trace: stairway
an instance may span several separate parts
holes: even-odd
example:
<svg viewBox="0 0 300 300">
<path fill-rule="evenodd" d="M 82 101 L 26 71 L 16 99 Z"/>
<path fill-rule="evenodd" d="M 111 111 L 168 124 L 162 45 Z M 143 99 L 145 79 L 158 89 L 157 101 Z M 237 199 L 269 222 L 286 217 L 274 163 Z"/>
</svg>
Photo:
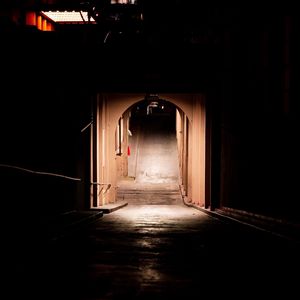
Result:
<svg viewBox="0 0 300 300">
<path fill-rule="evenodd" d="M 183 203 L 181 194 L 178 185 L 174 184 L 126 184 L 121 184 L 117 190 L 117 201 L 125 201 L 129 204 L 138 205 L 179 205 Z"/>
</svg>

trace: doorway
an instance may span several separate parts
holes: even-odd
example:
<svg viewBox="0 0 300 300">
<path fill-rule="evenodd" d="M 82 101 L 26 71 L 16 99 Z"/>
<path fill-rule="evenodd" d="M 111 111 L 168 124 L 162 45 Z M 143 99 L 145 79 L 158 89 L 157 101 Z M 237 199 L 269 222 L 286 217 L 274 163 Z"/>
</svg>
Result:
<svg viewBox="0 0 300 300">
<path fill-rule="evenodd" d="M 139 184 L 150 186 L 169 185 L 176 185 L 188 201 L 200 206 L 204 205 L 205 189 L 205 126 L 206 122 L 205 113 L 205 100 L 202 95 L 194 94 L 112 94 L 98 94 L 95 116 L 94 129 L 91 139 L 94 146 L 91 161 L 94 177 L 94 181 L 101 185 L 110 185 L 110 190 L 106 190 L 105 195 L 93 193 L 92 197 L 97 198 L 93 203 L 101 205 L 118 201 L 118 194 L 125 180 L 137 189 Z"/>
</svg>

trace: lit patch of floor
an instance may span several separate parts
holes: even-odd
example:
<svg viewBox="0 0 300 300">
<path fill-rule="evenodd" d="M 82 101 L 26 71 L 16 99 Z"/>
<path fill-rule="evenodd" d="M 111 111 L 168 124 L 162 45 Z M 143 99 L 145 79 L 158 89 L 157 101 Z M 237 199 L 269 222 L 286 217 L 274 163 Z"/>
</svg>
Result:
<svg viewBox="0 0 300 300">
<path fill-rule="evenodd" d="M 207 215 L 195 209 L 190 208 L 183 205 L 131 205 L 133 206 L 128 205 L 128 206 L 115 212 L 115 217 L 132 224 L 134 227 L 134 224 L 140 225 L 142 223 L 150 225 L 161 225 L 167 222 L 169 224 L 181 222 L 184 220 L 186 221 L 190 220 L 191 221 L 195 219 L 195 217 L 202 218 L 200 217 L 207 218 Z"/>
</svg>

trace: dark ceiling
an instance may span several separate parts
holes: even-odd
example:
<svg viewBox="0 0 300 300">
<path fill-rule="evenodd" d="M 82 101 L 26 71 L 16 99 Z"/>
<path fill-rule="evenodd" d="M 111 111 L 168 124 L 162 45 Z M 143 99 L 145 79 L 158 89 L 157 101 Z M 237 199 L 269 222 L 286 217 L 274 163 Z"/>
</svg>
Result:
<svg viewBox="0 0 300 300">
<path fill-rule="evenodd" d="M 58 26 L 56 32 L 40 32 L 26 29 L 21 26 L 13 35 L 9 34 L 3 42 L 11 61 L 20 70 L 35 73 L 35 69 L 46 62 L 47 73 L 59 76 L 62 81 L 79 82 L 86 81 L 95 83 L 104 82 L 109 90 L 114 88 L 112 82 L 118 82 L 119 87 L 123 85 L 130 88 L 130 84 L 144 88 L 145 83 L 153 82 L 156 87 L 164 86 L 167 91 L 169 86 L 185 89 L 209 87 L 206 82 L 214 83 L 221 72 L 224 63 L 223 59 L 229 47 L 233 48 L 234 43 L 243 43 L 256 27 L 268 22 L 269 18 L 285 13 L 291 8 L 273 5 L 271 14 L 269 7 L 261 5 L 258 11 L 257 6 L 238 5 L 221 4 L 214 1 L 178 0 L 139 0 L 138 7 L 144 15 L 143 20 L 139 27 L 120 27 L 104 22 L 100 17 L 95 26 L 84 25 L 80 26 Z M 1 7 L 6 11 L 20 10 L 21 14 L 28 10 L 61 9 L 65 10 L 98 8 L 101 13 L 109 8 L 107 1 L 94 0 L 90 1 L 76 0 L 1 0 Z M 61 65 L 65 66 L 64 71 L 58 74 Z"/>
</svg>

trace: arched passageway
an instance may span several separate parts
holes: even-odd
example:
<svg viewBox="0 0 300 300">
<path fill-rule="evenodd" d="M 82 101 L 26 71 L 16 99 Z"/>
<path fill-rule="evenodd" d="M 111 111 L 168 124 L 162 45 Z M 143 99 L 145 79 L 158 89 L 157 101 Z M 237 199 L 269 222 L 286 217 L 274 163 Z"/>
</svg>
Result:
<svg viewBox="0 0 300 300">
<path fill-rule="evenodd" d="M 176 117 L 177 109 L 175 105 L 155 95 L 149 96 L 130 107 L 123 115 L 123 123 L 126 122 L 126 131 L 128 138 L 123 139 L 127 144 L 127 152 L 120 164 L 117 164 L 117 200 L 125 200 L 130 203 L 141 204 L 177 204 L 182 202 L 180 191 L 181 177 L 179 171 L 179 164 L 178 149 L 176 131 Z M 120 118 L 116 131 L 118 137 L 122 131 L 120 128 Z M 124 171 L 123 166 L 127 166 Z"/>
<path fill-rule="evenodd" d="M 178 165 L 178 154 L 176 140 L 176 107 L 171 103 L 162 99 L 157 99 L 157 101 L 150 101 L 144 100 L 139 102 L 129 109 L 128 127 L 128 145 L 127 149 L 128 167 L 127 177 L 133 178 L 136 183 L 147 183 L 151 184 L 170 183 L 178 183 L 179 178 Z"/>
<path fill-rule="evenodd" d="M 118 200 L 118 192 L 126 178 L 126 184 L 136 184 L 135 189 L 140 184 L 158 188 L 162 186 L 166 189 L 177 189 L 186 200 L 200 206 L 204 206 L 205 200 L 205 141 L 206 119 L 204 95 L 195 94 L 162 94 L 158 95 L 132 94 L 98 94 L 94 107 L 94 113 L 95 117 L 92 130 L 91 145 L 91 174 L 93 185 L 91 191 L 91 207 L 98 207 L 105 204 L 114 202 Z"/>
</svg>

